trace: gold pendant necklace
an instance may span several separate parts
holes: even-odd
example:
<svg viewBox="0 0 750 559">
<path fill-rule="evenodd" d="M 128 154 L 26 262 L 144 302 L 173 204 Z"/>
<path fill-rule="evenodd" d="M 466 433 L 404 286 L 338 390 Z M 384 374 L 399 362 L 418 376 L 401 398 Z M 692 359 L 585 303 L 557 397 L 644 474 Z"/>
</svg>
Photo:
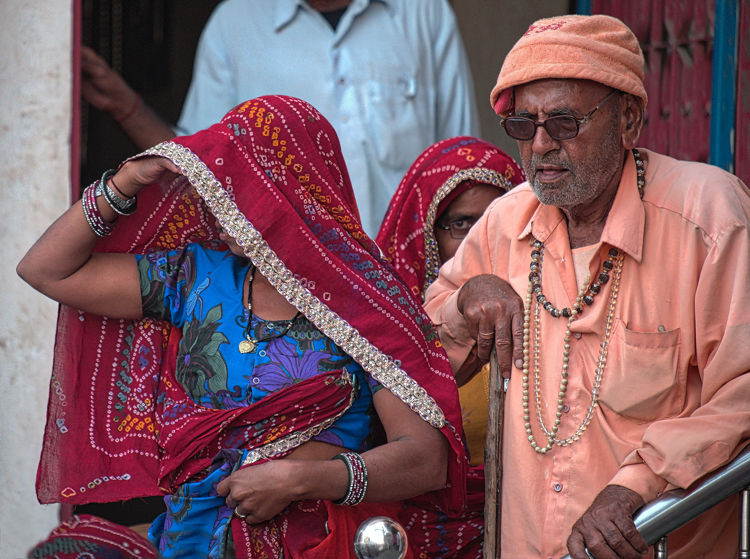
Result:
<svg viewBox="0 0 750 559">
<path fill-rule="evenodd" d="M 258 341 L 250 336 L 249 331 L 250 333 L 252 318 L 252 284 L 254 277 L 255 269 L 254 265 L 249 273 L 248 282 L 248 295 L 247 306 L 248 312 L 247 325 L 244 333 L 245 339 L 240 342 L 238 348 L 239 352 L 242 354 L 252 353 L 256 351 L 258 345 Z"/>
<path fill-rule="evenodd" d="M 254 352 L 257 348 L 257 342 L 249 337 L 248 339 L 242 340 L 239 344 L 239 352 L 243 354 L 250 353 Z"/>
<path fill-rule="evenodd" d="M 251 335 L 252 327 L 252 284 L 256 268 L 253 266 L 250 272 L 248 280 L 248 299 L 247 303 L 248 315 L 247 324 L 244 334 L 245 339 L 239 343 L 238 349 L 241 354 L 256 353 L 260 343 L 283 337 L 287 334 L 297 320 L 302 314 L 299 310 L 291 320 L 275 320 L 262 323 L 257 328 L 260 333 L 257 338 Z"/>
</svg>

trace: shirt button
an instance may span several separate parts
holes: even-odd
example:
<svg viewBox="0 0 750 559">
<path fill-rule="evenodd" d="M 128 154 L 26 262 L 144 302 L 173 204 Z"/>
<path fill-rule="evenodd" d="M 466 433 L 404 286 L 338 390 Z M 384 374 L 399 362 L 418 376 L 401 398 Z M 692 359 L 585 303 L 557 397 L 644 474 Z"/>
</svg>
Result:
<svg viewBox="0 0 750 559">
<path fill-rule="evenodd" d="M 562 484 L 558 483 L 555 483 L 553 487 L 553 489 L 557 492 L 561 492 L 563 487 Z"/>
<path fill-rule="evenodd" d="M 345 123 L 348 122 L 349 118 L 348 116 L 344 115 L 341 117 L 341 121 Z"/>
<path fill-rule="evenodd" d="M 562 408 L 562 410 L 564 413 L 568 413 L 570 410 L 570 408 L 568 404 L 564 404 Z"/>
<path fill-rule="evenodd" d="M 580 332 L 576 332 L 572 335 L 577 339 L 580 339 L 582 335 Z"/>
<path fill-rule="evenodd" d="M 339 83 L 340 85 L 344 85 L 346 83 L 346 79 L 344 77 L 340 77 L 339 79 Z"/>
</svg>

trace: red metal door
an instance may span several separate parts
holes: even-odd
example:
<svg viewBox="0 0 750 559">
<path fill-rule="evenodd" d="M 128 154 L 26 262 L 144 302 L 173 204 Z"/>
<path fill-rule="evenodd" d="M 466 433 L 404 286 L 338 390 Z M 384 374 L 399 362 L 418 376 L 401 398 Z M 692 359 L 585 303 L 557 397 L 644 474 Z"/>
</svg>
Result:
<svg viewBox="0 0 750 559">
<path fill-rule="evenodd" d="M 640 145 L 679 159 L 707 162 L 709 154 L 713 35 L 715 7 L 714 0 L 652 0 L 648 2 L 623 2 L 619 0 L 592 0 L 591 12 L 610 15 L 619 18 L 633 30 L 640 42 L 646 62 L 645 86 L 649 96 L 645 125 Z"/>
<path fill-rule="evenodd" d="M 735 172 L 747 185 L 750 178 L 750 50 L 750 2 L 744 0 L 740 2 L 738 56 L 737 104 L 735 128 L 736 132 L 735 147 Z"/>
</svg>

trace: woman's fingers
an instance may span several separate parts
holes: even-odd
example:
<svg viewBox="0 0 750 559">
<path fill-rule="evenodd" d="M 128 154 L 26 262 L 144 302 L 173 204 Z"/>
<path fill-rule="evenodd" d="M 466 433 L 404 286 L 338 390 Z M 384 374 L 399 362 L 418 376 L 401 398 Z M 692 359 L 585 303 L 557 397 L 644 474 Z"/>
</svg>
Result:
<svg viewBox="0 0 750 559">
<path fill-rule="evenodd" d="M 173 163 L 169 160 L 161 157 L 144 157 L 126 163 L 117 173 L 113 178 L 119 190 L 124 194 L 128 196 L 132 196 L 136 194 L 143 188 L 148 185 L 161 180 L 169 179 L 181 174 L 180 169 Z"/>
<path fill-rule="evenodd" d="M 222 496 L 229 496 L 230 492 L 229 476 L 220 482 L 217 486 L 217 493 Z"/>
</svg>

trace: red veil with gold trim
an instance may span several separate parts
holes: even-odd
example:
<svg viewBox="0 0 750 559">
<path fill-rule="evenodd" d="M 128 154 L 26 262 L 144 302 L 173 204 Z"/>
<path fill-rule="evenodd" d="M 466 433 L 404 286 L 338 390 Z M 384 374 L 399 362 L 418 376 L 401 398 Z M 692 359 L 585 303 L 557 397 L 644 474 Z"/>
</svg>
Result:
<svg viewBox="0 0 750 559">
<path fill-rule="evenodd" d="M 417 300 L 363 231 L 337 137 L 329 123 L 312 106 L 295 98 L 272 96 L 251 100 L 230 111 L 220 123 L 192 136 L 178 138 L 140 154 L 166 156 L 181 169 L 185 177 L 147 187 L 139 195 L 139 209 L 133 216 L 121 219 L 113 235 L 99 242 L 96 251 L 143 253 L 153 249 L 178 248 L 192 241 L 220 247 L 212 216 L 216 217 L 278 291 L 397 397 L 445 435 L 451 447 L 448 484 L 441 494 L 446 510 L 457 513 L 463 505 L 466 461 L 461 440 L 461 418 L 454 378 L 434 328 Z M 106 502 L 160 493 L 159 482 L 185 464 L 162 442 L 184 428 L 180 422 L 166 422 L 160 412 L 164 399 L 175 401 L 174 383 L 167 369 L 175 354 L 168 324 L 148 319 L 131 321 L 102 318 L 61 307 L 44 445 L 36 483 L 40 502 Z M 286 442 L 279 440 L 263 451 L 271 455 Z M 214 420 L 213 428 L 221 430 L 224 422 Z"/>
</svg>

